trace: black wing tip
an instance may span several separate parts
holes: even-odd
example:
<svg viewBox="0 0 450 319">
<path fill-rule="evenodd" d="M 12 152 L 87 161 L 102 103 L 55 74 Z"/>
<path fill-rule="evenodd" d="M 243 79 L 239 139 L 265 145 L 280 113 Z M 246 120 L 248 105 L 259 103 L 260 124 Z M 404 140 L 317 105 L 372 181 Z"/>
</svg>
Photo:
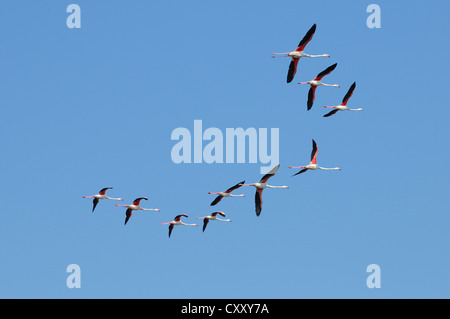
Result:
<svg viewBox="0 0 450 319">
<path fill-rule="evenodd" d="M 334 111 L 331 111 L 328 113 L 322 116 L 325 117 L 329 117 L 335 114 L 336 112 L 337 114 L 337 110 L 332 110 Z"/>
</svg>

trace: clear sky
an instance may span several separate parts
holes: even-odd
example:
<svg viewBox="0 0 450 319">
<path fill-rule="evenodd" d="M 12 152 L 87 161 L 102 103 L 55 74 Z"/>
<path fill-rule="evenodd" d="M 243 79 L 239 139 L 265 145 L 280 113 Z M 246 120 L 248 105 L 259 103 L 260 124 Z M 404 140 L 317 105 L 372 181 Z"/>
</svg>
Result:
<svg viewBox="0 0 450 319">
<path fill-rule="evenodd" d="M 22 1 L 3 1 L 0 16 L 1 39 L 0 54 L 0 141 L 1 155 L 0 298 L 450 298 L 449 209 L 449 117 L 448 92 L 450 5 L 448 1 L 233 1 Z M 227 198 L 211 209 L 212 194 L 244 180 L 248 183 L 259 181 L 261 164 L 175 164 L 171 158 L 171 131 L 182 126 L 193 132 L 194 120 L 202 120 L 203 128 L 279 128 L 280 170 L 269 182 L 274 185 L 289 185 L 289 189 L 265 189 L 262 216 L 255 217 L 254 188 L 244 187 L 235 192 L 246 194 L 246 198 Z M 315 22 L 318 29 L 305 51 L 312 54 L 330 53 L 331 58 L 301 59 L 294 82 L 286 84 L 289 58 L 271 59 L 271 53 L 291 51 Z M 115 188 L 106 194 L 124 198 L 124 205 L 139 197 L 148 196 L 142 207 L 159 208 L 160 212 L 136 212 L 124 227 L 125 209 L 113 206 L 117 202 L 102 200 L 92 215 L 92 200 L 81 198 L 109 185 Z M 211 222 L 203 234 L 200 227 L 176 227 L 169 240 L 166 222 L 185 212 L 188 224 L 217 210 L 224 211 L 233 223 Z M 313 109 L 306 111 L 307 87 L 295 83 L 310 80 L 334 62 L 339 65 L 323 82 L 341 84 L 340 88 L 318 87 Z M 313 138 L 319 146 L 318 164 L 327 167 L 341 166 L 342 171 L 311 171 L 295 177 L 288 167 L 308 164 Z M 354 80 L 358 83 L 348 106 L 365 108 L 363 112 L 340 112 L 326 119 L 324 105 L 338 105 Z M 66 8 L 71 2 L 81 6 L 81 29 L 68 29 Z M 381 7 L 381 29 L 368 29 L 366 7 L 373 2 Z M 377 263 L 381 268 L 381 288 L 368 289 L 366 266 Z M 70 289 L 66 286 L 68 264 L 81 266 L 81 288 Z"/>
</svg>

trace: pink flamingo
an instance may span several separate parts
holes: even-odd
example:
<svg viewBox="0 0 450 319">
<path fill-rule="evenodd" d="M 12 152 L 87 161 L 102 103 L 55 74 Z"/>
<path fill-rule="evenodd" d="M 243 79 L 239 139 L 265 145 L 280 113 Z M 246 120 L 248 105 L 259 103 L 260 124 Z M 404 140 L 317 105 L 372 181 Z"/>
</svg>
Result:
<svg viewBox="0 0 450 319">
<path fill-rule="evenodd" d="M 220 195 L 215 198 L 215 200 L 209 205 L 212 206 L 213 206 L 220 202 L 223 197 L 245 197 L 245 195 L 243 194 L 239 195 L 235 195 L 231 194 L 232 191 L 237 189 L 241 187 L 245 182 L 244 180 L 243 182 L 239 183 L 228 189 L 224 192 L 220 192 L 216 193 L 208 192 L 208 194 L 213 194 Z"/>
<path fill-rule="evenodd" d="M 100 199 L 118 200 L 122 201 L 124 199 L 120 198 L 113 198 L 106 196 L 106 191 L 109 189 L 114 189 L 111 187 L 106 187 L 102 189 L 101 189 L 98 194 L 90 196 L 83 196 L 83 198 L 94 198 L 93 202 L 93 206 L 92 213 L 93 213 Z"/>
<path fill-rule="evenodd" d="M 164 223 L 159 223 L 163 225 L 166 224 L 170 225 L 169 226 L 169 238 L 170 238 L 172 231 L 175 225 L 195 226 L 199 226 L 196 224 L 187 224 L 181 221 L 181 217 L 188 217 L 188 215 L 184 214 L 180 214 L 175 217 L 173 221 Z"/>
<path fill-rule="evenodd" d="M 288 168 L 301 168 L 301 170 L 292 176 L 294 176 L 305 172 L 308 170 L 314 170 L 318 169 L 325 170 L 340 170 L 342 169 L 338 167 L 332 168 L 327 168 L 321 167 L 317 165 L 317 158 L 318 148 L 316 143 L 313 138 L 312 143 L 313 141 L 313 147 L 311 155 L 311 163 L 305 166 L 299 166 L 293 167 L 295 166 L 291 166 Z"/>
<path fill-rule="evenodd" d="M 337 106 L 323 106 L 326 108 L 331 108 L 335 110 L 333 110 L 323 116 L 324 117 L 328 117 L 334 114 L 339 111 L 346 111 L 344 110 L 353 111 L 360 111 L 364 110 L 362 108 L 352 109 L 351 109 L 346 106 L 348 101 L 352 95 L 356 86 L 356 82 L 354 82 L 351 86 L 346 94 L 343 99 L 341 104 Z"/>
<path fill-rule="evenodd" d="M 330 54 L 315 55 L 311 55 L 304 53 L 304 49 L 309 42 L 312 38 L 315 32 L 316 28 L 316 24 L 314 24 L 306 34 L 300 42 L 298 46 L 295 51 L 282 53 L 273 53 L 272 58 L 279 57 L 291 57 L 291 61 L 289 67 L 287 78 L 287 83 L 290 83 L 293 79 L 297 71 L 297 66 L 300 58 L 305 57 L 309 57 L 313 58 L 320 57 L 330 57 Z"/>
<path fill-rule="evenodd" d="M 282 188 L 287 190 L 288 186 L 276 186 L 268 185 L 267 183 L 268 179 L 276 174 L 279 168 L 280 164 L 279 164 L 273 168 L 268 174 L 264 175 L 260 181 L 260 182 L 255 183 L 251 184 L 242 184 L 245 186 L 252 186 L 256 188 L 255 199 L 255 211 L 257 216 L 259 216 L 261 212 L 263 200 L 262 199 L 262 191 L 266 188 Z"/>
<path fill-rule="evenodd" d="M 315 97 L 315 92 L 317 87 L 321 85 L 324 86 L 337 87 L 341 87 L 337 84 L 326 84 L 322 82 L 321 81 L 321 80 L 324 76 L 329 74 L 336 68 L 337 64 L 338 63 L 335 63 L 323 71 L 318 74 L 316 78 L 310 81 L 304 82 L 298 82 L 298 84 L 308 84 L 310 85 L 310 89 L 308 93 L 307 110 L 311 109 L 313 105 Z"/>
<path fill-rule="evenodd" d="M 220 211 L 221 212 L 215 212 L 208 216 L 200 217 L 195 217 L 198 219 L 203 219 L 203 232 L 204 232 L 210 220 L 214 220 L 227 222 L 231 222 L 231 220 L 229 219 L 218 219 L 216 215 L 218 214 L 224 217 L 226 217 L 224 212 Z"/>
<path fill-rule="evenodd" d="M 149 209 L 143 208 L 140 206 L 140 202 L 142 199 L 147 200 L 149 199 L 146 197 L 143 197 L 135 199 L 131 205 L 120 205 L 116 204 L 115 206 L 121 207 L 125 207 L 127 208 L 126 213 L 125 224 L 124 222 L 125 226 L 132 215 L 132 211 L 135 210 L 154 211 L 160 212 L 159 211 L 161 210 L 157 209 Z"/>
</svg>

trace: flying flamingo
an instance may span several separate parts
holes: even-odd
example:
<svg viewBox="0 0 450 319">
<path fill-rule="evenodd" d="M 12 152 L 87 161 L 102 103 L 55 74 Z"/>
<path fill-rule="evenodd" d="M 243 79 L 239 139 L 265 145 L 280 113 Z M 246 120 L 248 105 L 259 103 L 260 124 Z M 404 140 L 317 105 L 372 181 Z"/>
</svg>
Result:
<svg viewBox="0 0 450 319">
<path fill-rule="evenodd" d="M 115 206 L 122 207 L 127 207 L 126 213 L 125 224 L 125 226 L 132 215 L 132 211 L 135 210 L 154 211 L 161 211 L 158 209 L 148 209 L 140 207 L 140 202 L 142 199 L 147 200 L 149 199 L 146 197 L 143 197 L 135 199 L 131 205 L 120 205 L 116 204 Z"/>
<path fill-rule="evenodd" d="M 321 82 L 321 80 L 324 76 L 329 74 L 330 73 L 336 68 L 337 64 L 338 63 L 335 63 L 323 71 L 318 74 L 316 78 L 310 81 L 304 82 L 298 82 L 298 84 L 308 84 L 310 85 L 310 89 L 308 93 L 307 110 L 311 109 L 313 105 L 315 97 L 315 91 L 317 87 L 321 85 L 323 86 L 340 87 L 339 85 L 335 84 L 326 84 Z"/>
<path fill-rule="evenodd" d="M 279 164 L 273 168 L 268 174 L 264 175 L 260 182 L 255 183 L 251 184 L 242 184 L 245 186 L 252 186 L 256 188 L 255 199 L 255 207 L 256 215 L 259 216 L 261 212 L 263 200 L 262 199 L 262 191 L 266 188 L 283 188 L 287 190 L 288 186 L 276 186 L 268 185 L 267 183 L 268 179 L 276 174 L 279 168 L 280 164 Z"/>
<path fill-rule="evenodd" d="M 327 170 L 340 170 L 342 169 L 338 167 L 332 168 L 327 168 L 321 167 L 317 165 L 316 161 L 318 150 L 317 144 L 316 143 L 313 138 L 312 143 L 313 141 L 313 147 L 311 155 L 311 163 L 305 166 L 299 166 L 295 167 L 291 166 L 288 168 L 301 168 L 301 170 L 292 176 L 294 176 L 305 172 L 308 170 L 314 170 L 318 169 Z"/>
<path fill-rule="evenodd" d="M 93 203 L 93 207 L 92 211 L 93 213 L 100 199 L 119 200 L 124 200 L 121 198 L 112 198 L 105 195 L 107 194 L 105 194 L 108 189 L 114 189 L 111 187 L 106 187 L 102 189 L 101 189 L 98 194 L 90 196 L 83 196 L 83 198 L 94 198 Z"/>
<path fill-rule="evenodd" d="M 229 219 L 218 219 L 216 215 L 218 214 L 224 217 L 226 217 L 224 212 L 215 212 L 211 214 L 211 215 L 203 217 L 195 217 L 198 219 L 203 219 L 203 232 L 204 232 L 210 220 L 214 220 L 227 222 L 231 222 L 231 220 Z"/>
<path fill-rule="evenodd" d="M 292 59 L 290 63 L 287 78 L 287 83 L 290 83 L 293 79 L 296 73 L 297 69 L 297 65 L 301 57 L 309 57 L 313 58 L 318 57 L 330 57 L 330 54 L 315 55 L 311 55 L 304 53 L 304 49 L 308 43 L 312 38 L 315 32 L 316 28 L 316 24 L 314 24 L 306 34 L 300 42 L 298 46 L 295 51 L 282 53 L 273 53 L 272 58 L 279 57 L 291 57 Z"/>
<path fill-rule="evenodd" d="M 172 231 L 174 227 L 174 225 L 178 225 L 193 226 L 199 226 L 196 224 L 187 224 L 181 221 L 181 217 L 188 217 L 188 215 L 184 214 L 180 214 L 175 217 L 173 221 L 164 223 L 160 223 L 163 224 L 168 224 L 169 226 L 169 238 L 170 238 Z"/>
<path fill-rule="evenodd" d="M 239 183 L 232 187 L 228 189 L 224 192 L 220 192 L 216 193 L 208 192 L 208 194 L 211 194 L 220 195 L 215 198 L 215 200 L 209 205 L 212 206 L 213 206 L 220 202 L 223 197 L 245 197 L 245 195 L 243 194 L 239 195 L 235 195 L 231 194 L 232 191 L 241 187 L 245 182 L 244 180 L 243 182 Z"/>
<path fill-rule="evenodd" d="M 352 95 L 356 86 L 356 82 L 354 82 L 351 86 L 346 94 L 343 99 L 341 104 L 337 106 L 323 106 L 327 108 L 331 108 L 335 109 L 331 111 L 323 116 L 324 117 L 328 117 L 334 114 L 339 111 L 346 111 L 344 110 L 353 111 L 360 111 L 364 110 L 361 108 L 355 109 L 351 109 L 346 106 L 348 101 Z"/>
</svg>

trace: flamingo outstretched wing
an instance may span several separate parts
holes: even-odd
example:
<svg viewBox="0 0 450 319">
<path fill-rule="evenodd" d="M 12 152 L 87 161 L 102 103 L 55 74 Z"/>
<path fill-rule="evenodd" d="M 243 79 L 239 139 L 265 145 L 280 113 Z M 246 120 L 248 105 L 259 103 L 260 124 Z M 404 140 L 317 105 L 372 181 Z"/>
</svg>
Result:
<svg viewBox="0 0 450 319">
<path fill-rule="evenodd" d="M 309 30 L 300 42 L 296 50 L 294 51 L 303 51 L 306 46 L 313 37 L 314 34 L 316 30 L 316 24 L 314 24 Z"/>
<path fill-rule="evenodd" d="M 318 74 L 316 78 L 313 80 L 317 81 L 320 81 L 324 76 L 329 74 L 336 68 L 337 64 L 336 62 L 335 64 L 334 64 L 330 66 L 326 69 Z"/>
<path fill-rule="evenodd" d="M 356 86 L 356 82 L 354 82 L 351 86 L 348 91 L 344 97 L 342 102 L 341 105 L 346 105 L 348 101 L 352 95 Z"/>
</svg>

